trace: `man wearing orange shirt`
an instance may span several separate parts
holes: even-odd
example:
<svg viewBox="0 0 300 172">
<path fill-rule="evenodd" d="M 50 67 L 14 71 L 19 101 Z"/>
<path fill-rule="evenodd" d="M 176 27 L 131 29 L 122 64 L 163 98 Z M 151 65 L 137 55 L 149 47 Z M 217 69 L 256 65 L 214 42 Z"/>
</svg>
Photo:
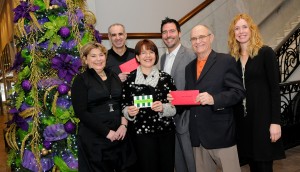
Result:
<svg viewBox="0 0 300 172">
<path fill-rule="evenodd" d="M 200 94 L 197 96 L 195 101 L 202 103 L 199 105 L 190 107 L 190 121 L 189 128 L 197 172 L 203 171 L 206 172 L 216 172 L 218 169 L 224 172 L 241 172 L 240 168 L 235 140 L 235 128 L 234 119 L 232 111 L 233 106 L 243 99 L 244 95 L 244 91 L 240 74 L 237 68 L 235 59 L 229 55 L 215 52 L 211 47 L 214 37 L 214 35 L 208 27 L 203 25 L 196 25 L 191 32 L 191 41 L 194 52 L 197 54 L 197 58 L 187 65 L 185 72 L 186 77 L 186 90 L 199 90 Z"/>
</svg>

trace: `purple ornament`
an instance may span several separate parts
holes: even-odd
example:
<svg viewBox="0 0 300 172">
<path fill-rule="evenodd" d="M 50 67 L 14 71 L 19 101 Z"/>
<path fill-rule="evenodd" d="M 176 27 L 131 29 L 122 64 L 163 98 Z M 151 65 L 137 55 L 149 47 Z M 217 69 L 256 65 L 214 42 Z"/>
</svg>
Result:
<svg viewBox="0 0 300 172">
<path fill-rule="evenodd" d="M 43 147 L 47 149 L 48 150 L 50 150 L 52 147 L 52 142 L 44 140 L 43 143 Z"/>
<path fill-rule="evenodd" d="M 23 81 L 21 85 L 24 91 L 28 91 L 31 90 L 32 85 L 31 84 L 29 80 L 23 80 Z"/>
<path fill-rule="evenodd" d="M 64 128 L 67 133 L 73 133 L 75 131 L 76 125 L 70 121 L 69 121 L 64 124 Z"/>
<path fill-rule="evenodd" d="M 60 84 L 57 89 L 60 95 L 61 94 L 62 95 L 67 94 L 70 89 L 68 85 L 64 84 Z"/>
<path fill-rule="evenodd" d="M 70 36 L 70 29 L 68 27 L 64 26 L 62 27 L 61 27 L 59 31 L 59 35 L 64 38 L 66 38 Z"/>
</svg>

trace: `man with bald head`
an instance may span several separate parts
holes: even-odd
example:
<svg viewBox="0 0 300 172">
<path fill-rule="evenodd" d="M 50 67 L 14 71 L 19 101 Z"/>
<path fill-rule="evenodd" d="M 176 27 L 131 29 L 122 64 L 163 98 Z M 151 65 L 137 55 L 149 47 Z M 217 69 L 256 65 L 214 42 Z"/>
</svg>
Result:
<svg viewBox="0 0 300 172">
<path fill-rule="evenodd" d="M 200 92 L 196 98 L 196 102 L 200 102 L 200 105 L 190 107 L 190 122 L 189 127 L 191 139 L 195 160 L 197 172 L 214 172 L 218 169 L 224 172 L 241 172 L 235 140 L 235 127 L 232 107 L 244 98 L 244 89 L 242 83 L 240 72 L 238 71 L 235 59 L 228 54 L 218 53 L 211 49 L 212 43 L 214 39 L 214 35 L 208 27 L 203 25 L 197 25 L 191 30 L 190 39 L 194 51 L 197 55 L 197 58 L 189 63 L 185 70 L 186 86 L 186 90 L 198 90 Z"/>
<path fill-rule="evenodd" d="M 134 49 L 128 48 L 126 45 L 127 33 L 126 33 L 124 25 L 119 23 L 115 23 L 111 25 L 110 25 L 108 29 L 108 37 L 111 43 L 112 47 L 109 51 L 108 49 L 106 67 L 110 69 L 117 74 L 122 82 L 124 82 L 127 78 L 127 74 L 128 76 L 129 72 L 121 72 L 119 65 L 120 65 L 134 58 L 135 58 L 135 53 Z"/>
</svg>

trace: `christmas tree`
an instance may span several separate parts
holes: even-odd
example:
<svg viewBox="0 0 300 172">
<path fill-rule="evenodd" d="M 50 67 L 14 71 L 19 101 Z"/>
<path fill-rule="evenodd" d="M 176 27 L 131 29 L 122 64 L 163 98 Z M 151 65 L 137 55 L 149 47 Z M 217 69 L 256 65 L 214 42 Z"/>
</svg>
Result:
<svg viewBox="0 0 300 172">
<path fill-rule="evenodd" d="M 13 88 L 10 93 L 9 101 L 11 120 L 7 122 L 8 126 L 5 137 L 10 149 L 8 156 L 8 163 L 14 171 L 77 171 L 78 165 L 76 139 L 76 132 L 79 119 L 75 117 L 70 98 L 70 89 L 74 76 L 82 70 L 79 49 L 88 42 L 92 41 L 101 42 L 101 37 L 98 31 L 93 27 L 96 21 L 94 15 L 88 11 L 84 0 L 24 0 L 19 2 L 14 10 L 15 36 L 15 42 L 17 49 L 16 55 L 12 70 L 16 71 L 16 81 Z"/>
</svg>

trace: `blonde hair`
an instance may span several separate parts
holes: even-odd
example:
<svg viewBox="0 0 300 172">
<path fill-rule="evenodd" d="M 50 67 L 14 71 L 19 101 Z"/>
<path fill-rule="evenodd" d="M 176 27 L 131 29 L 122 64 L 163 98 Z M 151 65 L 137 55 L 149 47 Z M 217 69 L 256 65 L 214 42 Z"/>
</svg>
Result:
<svg viewBox="0 0 300 172">
<path fill-rule="evenodd" d="M 241 19 L 244 19 L 247 23 L 249 27 L 251 34 L 251 35 L 247 49 L 248 53 L 250 57 L 251 58 L 255 57 L 258 53 L 259 49 L 263 46 L 263 41 L 258 28 L 251 17 L 248 14 L 242 13 L 235 16 L 232 21 L 229 28 L 228 39 L 228 45 L 230 52 L 230 54 L 238 60 L 241 54 L 240 49 L 241 48 L 239 42 L 236 40 L 235 35 L 235 26 L 237 22 Z"/>
<path fill-rule="evenodd" d="M 84 63 L 86 58 L 87 58 L 87 56 L 93 48 L 94 49 L 99 49 L 105 56 L 107 59 L 107 49 L 101 44 L 97 42 L 90 42 L 86 44 L 80 49 L 80 56 L 82 63 L 83 67 L 87 67 L 88 66 Z"/>
</svg>

